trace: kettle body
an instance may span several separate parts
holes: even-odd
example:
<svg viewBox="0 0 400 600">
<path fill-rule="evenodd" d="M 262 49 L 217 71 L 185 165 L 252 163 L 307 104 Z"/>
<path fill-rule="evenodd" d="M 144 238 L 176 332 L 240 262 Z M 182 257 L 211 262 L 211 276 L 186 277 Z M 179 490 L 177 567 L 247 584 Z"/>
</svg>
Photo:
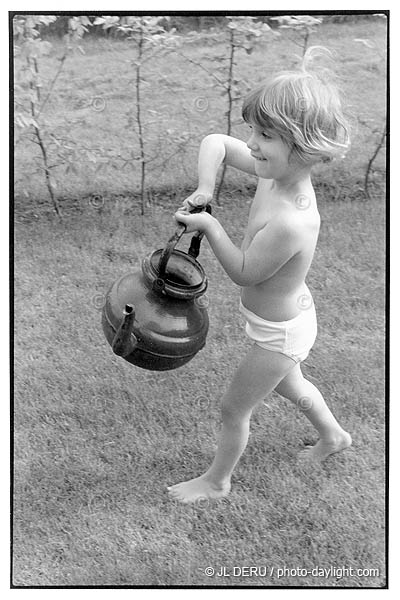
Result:
<svg viewBox="0 0 400 600">
<path fill-rule="evenodd" d="M 165 248 L 154 252 L 142 260 L 141 267 L 125 274 L 112 284 L 107 294 L 102 312 L 102 326 L 106 338 L 115 353 L 134 365 L 145 369 L 159 371 L 175 369 L 189 362 L 205 344 L 209 325 L 207 309 L 208 299 L 204 294 L 207 288 L 207 281 L 203 268 L 197 261 L 195 255 L 199 250 L 201 236 L 194 236 L 188 254 L 173 248 L 184 231 L 184 225 L 180 227 Z"/>
</svg>

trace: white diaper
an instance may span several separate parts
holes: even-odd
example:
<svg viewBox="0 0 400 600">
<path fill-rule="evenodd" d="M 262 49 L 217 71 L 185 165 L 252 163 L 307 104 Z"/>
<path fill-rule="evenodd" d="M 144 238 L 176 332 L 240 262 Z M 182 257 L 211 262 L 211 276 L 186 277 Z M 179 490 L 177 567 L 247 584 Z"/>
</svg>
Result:
<svg viewBox="0 0 400 600">
<path fill-rule="evenodd" d="M 296 363 L 305 360 L 315 341 L 317 334 L 317 321 L 314 303 L 308 308 L 303 310 L 294 318 L 288 321 L 276 322 L 265 320 L 243 306 L 240 300 L 240 311 L 246 319 L 246 333 L 251 340 L 261 347 L 268 350 L 281 353 L 293 359 Z"/>
</svg>

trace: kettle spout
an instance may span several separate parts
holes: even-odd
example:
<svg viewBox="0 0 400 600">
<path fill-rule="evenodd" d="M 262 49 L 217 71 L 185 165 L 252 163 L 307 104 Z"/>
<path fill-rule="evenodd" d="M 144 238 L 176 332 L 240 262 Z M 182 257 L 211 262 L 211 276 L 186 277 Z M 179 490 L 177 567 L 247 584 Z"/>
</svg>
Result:
<svg viewBox="0 0 400 600">
<path fill-rule="evenodd" d="M 132 353 L 137 344 L 137 339 L 133 332 L 133 327 L 135 315 L 135 310 L 133 305 L 127 304 L 126 305 L 123 312 L 123 317 L 120 326 L 119 326 L 112 343 L 112 349 L 114 353 L 121 357 L 125 357 Z"/>
</svg>

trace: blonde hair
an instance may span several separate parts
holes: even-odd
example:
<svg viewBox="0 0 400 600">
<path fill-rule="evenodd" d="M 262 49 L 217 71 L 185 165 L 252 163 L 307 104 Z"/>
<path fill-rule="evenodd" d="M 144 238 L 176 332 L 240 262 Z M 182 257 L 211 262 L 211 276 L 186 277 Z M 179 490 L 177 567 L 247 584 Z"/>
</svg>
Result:
<svg viewBox="0 0 400 600">
<path fill-rule="evenodd" d="M 305 54 L 299 71 L 286 71 L 279 73 L 257 88 L 246 97 L 242 109 L 242 116 L 246 122 L 252 123 L 261 128 L 274 131 L 285 141 L 299 161 L 306 163 L 327 162 L 338 156 L 343 156 L 350 144 L 349 128 L 342 110 L 340 98 L 336 86 L 328 81 L 323 73 L 311 72 L 307 69 L 314 57 L 323 53 L 331 53 L 322 47 L 311 47 Z"/>
</svg>

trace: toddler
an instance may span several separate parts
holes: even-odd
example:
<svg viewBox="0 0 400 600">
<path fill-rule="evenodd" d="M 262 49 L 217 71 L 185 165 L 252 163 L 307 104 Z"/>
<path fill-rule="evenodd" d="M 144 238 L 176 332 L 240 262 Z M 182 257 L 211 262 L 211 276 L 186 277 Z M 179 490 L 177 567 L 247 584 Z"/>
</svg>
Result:
<svg viewBox="0 0 400 600">
<path fill-rule="evenodd" d="M 315 446 L 307 447 L 300 453 L 302 459 L 322 461 L 332 454 L 351 446 L 351 437 L 339 424 L 327 406 L 319 390 L 302 375 L 301 367 L 315 341 L 317 330 L 316 314 L 313 299 L 305 281 L 312 261 L 319 233 L 320 219 L 311 179 L 312 166 L 321 161 L 329 161 L 345 152 L 349 144 L 348 129 L 343 115 L 337 89 L 306 68 L 315 51 L 311 48 L 305 55 L 301 70 L 280 73 L 251 93 L 244 101 L 242 115 L 250 130 L 247 143 L 229 136 L 217 134 L 208 135 L 201 143 L 198 164 L 199 183 L 195 192 L 187 198 L 175 216 L 177 222 L 185 224 L 187 233 L 198 231 L 204 233 L 216 257 L 232 281 L 240 287 L 239 309 L 246 321 L 246 332 L 253 344 L 240 363 L 222 400 L 222 428 L 215 458 L 208 470 L 200 477 L 168 487 L 171 498 L 184 502 L 193 502 L 200 498 L 217 498 L 229 494 L 232 472 L 247 444 L 252 410 L 273 390 L 291 401 L 301 409 L 317 430 L 319 439 Z M 190 210 L 211 200 L 219 167 L 222 162 L 259 178 L 241 248 L 235 246 L 218 220 L 206 212 L 190 214 Z"/>
</svg>

